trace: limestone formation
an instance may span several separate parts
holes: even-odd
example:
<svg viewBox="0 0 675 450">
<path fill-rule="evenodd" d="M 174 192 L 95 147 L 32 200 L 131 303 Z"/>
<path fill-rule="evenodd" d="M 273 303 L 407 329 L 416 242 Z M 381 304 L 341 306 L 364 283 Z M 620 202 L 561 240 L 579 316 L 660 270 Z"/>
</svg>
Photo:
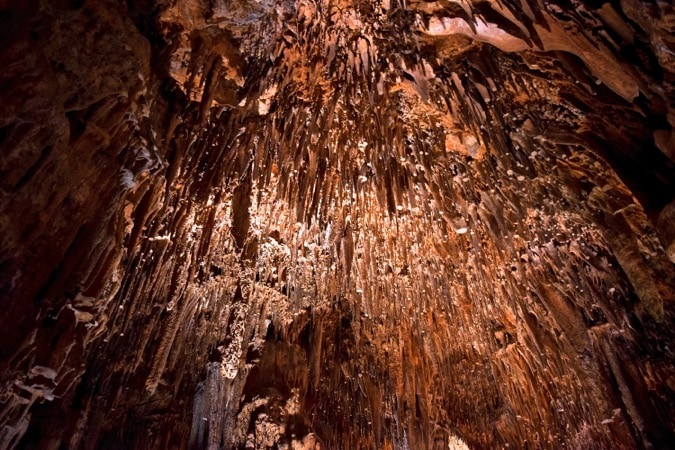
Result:
<svg viewBox="0 0 675 450">
<path fill-rule="evenodd" d="M 668 449 L 675 443 L 675 10 L 664 0 L 160 0 L 3 0 L 0 9 L 0 449 L 568 449 Z"/>
</svg>

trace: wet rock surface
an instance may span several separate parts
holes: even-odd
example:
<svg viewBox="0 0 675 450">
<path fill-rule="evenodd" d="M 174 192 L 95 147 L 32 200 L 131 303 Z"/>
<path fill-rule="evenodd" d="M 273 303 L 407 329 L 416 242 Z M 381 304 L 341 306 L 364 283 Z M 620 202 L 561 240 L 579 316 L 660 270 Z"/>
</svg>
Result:
<svg viewBox="0 0 675 450">
<path fill-rule="evenodd" d="M 675 440 L 673 206 L 675 173 L 673 160 L 675 15 L 668 2 L 622 2 L 270 0 L 83 1 L 0 3 L 0 294 L 0 448 L 146 448 L 427 449 L 456 448 L 669 448 Z"/>
</svg>

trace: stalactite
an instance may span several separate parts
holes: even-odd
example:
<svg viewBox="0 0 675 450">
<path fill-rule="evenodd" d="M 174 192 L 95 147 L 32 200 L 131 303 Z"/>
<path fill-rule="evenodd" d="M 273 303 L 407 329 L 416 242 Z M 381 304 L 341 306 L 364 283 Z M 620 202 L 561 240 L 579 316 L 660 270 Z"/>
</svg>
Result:
<svg viewBox="0 0 675 450">
<path fill-rule="evenodd" d="M 671 216 L 674 202 L 672 6 L 635 0 L 597 5 L 591 2 L 334 0 L 127 2 L 122 6 L 109 0 L 0 6 L 0 59 L 7 67 L 0 75 L 0 231 L 0 333 L 0 448 L 303 448 L 307 449 L 574 448 L 667 448 L 674 436 L 673 301 L 675 297 Z"/>
</svg>

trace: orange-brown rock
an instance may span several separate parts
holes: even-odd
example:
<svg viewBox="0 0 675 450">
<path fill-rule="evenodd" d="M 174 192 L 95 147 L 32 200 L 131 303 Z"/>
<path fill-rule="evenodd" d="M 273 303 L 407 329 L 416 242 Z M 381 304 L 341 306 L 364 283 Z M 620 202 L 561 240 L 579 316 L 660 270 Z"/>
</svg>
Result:
<svg viewBox="0 0 675 450">
<path fill-rule="evenodd" d="M 0 426 L 0 448 L 35 449 L 236 449 L 496 449 L 668 449 L 675 443 L 675 289 L 674 242 L 675 11 L 665 0 L 580 1 L 258 0 L 101 0 L 19 1 L 0 1 Z"/>
</svg>

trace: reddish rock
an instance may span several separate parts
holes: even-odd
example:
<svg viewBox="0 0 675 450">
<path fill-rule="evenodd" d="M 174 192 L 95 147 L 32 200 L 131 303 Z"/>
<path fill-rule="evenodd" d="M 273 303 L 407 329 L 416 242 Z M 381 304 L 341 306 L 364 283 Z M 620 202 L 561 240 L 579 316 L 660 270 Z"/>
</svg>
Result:
<svg viewBox="0 0 675 450">
<path fill-rule="evenodd" d="M 385 449 L 498 448 L 669 448 L 675 440 L 675 416 L 673 208 L 675 174 L 671 143 L 674 112 L 673 9 L 667 2 L 467 2 L 331 0 L 125 1 L 0 2 L 0 299 L 0 448 Z"/>
</svg>

